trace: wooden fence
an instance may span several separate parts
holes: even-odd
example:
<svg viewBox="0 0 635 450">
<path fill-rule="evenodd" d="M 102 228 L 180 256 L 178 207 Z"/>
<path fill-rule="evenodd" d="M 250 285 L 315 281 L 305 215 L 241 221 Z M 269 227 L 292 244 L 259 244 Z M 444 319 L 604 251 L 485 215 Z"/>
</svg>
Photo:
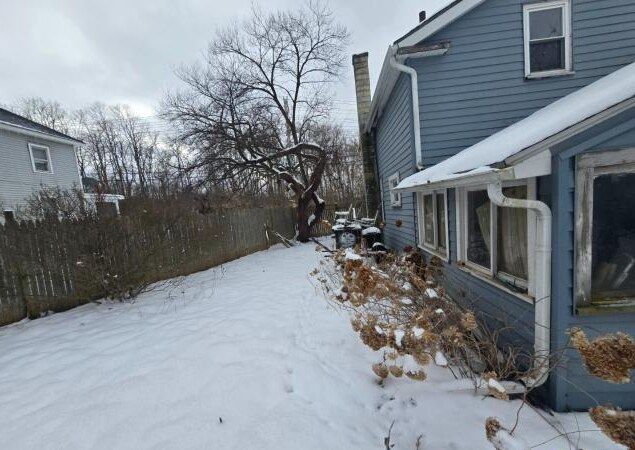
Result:
<svg viewBox="0 0 635 450">
<path fill-rule="evenodd" d="M 200 271 L 269 247 L 276 242 L 275 236 L 265 234 L 265 224 L 287 237 L 293 237 L 295 225 L 293 208 L 279 207 L 226 210 L 204 215 L 191 213 L 183 214 L 175 212 L 149 213 L 98 220 L 30 222 L 0 226 L 0 326 L 21 320 L 26 317 L 35 318 L 52 311 L 63 311 L 107 295 L 111 285 L 118 283 L 148 283 Z"/>
</svg>

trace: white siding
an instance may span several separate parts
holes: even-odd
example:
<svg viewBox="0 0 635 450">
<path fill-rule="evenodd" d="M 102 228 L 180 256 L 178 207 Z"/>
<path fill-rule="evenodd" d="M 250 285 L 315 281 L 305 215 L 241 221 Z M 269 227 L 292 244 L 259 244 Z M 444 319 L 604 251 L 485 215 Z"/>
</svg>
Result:
<svg viewBox="0 0 635 450">
<path fill-rule="evenodd" d="M 63 189 L 81 185 L 77 165 L 75 151 L 72 145 L 51 142 L 41 138 L 35 138 L 4 130 L 0 130 L 0 207 L 13 209 L 23 204 L 25 199 L 43 186 L 59 186 Z M 50 151 L 53 173 L 37 173 L 33 171 L 28 146 L 28 142 L 48 146 Z"/>
</svg>

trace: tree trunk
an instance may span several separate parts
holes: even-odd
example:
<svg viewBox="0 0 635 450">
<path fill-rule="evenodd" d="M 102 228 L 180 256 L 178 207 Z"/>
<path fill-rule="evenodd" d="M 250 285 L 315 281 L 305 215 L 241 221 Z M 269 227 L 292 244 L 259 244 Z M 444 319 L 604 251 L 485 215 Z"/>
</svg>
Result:
<svg viewBox="0 0 635 450">
<path fill-rule="evenodd" d="M 309 204 L 310 202 L 308 198 L 300 197 L 297 202 L 297 219 L 298 235 L 297 239 L 301 242 L 308 242 L 311 236 L 311 227 L 308 222 L 309 215 L 308 210 Z"/>
<path fill-rule="evenodd" d="M 301 242 L 308 242 L 310 239 L 312 231 L 316 224 L 321 221 L 323 212 L 325 208 L 325 202 L 318 197 L 314 192 L 310 194 L 307 194 L 299 198 L 297 202 L 297 219 L 298 235 L 297 239 Z M 310 224 L 309 222 L 310 215 L 309 212 L 309 206 L 312 201 L 315 205 L 315 209 L 313 213 L 314 217 Z"/>
</svg>

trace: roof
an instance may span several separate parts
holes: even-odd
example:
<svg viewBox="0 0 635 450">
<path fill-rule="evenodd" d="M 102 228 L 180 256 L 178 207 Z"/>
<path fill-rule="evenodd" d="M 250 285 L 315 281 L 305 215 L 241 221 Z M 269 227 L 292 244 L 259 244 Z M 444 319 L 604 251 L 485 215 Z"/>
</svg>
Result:
<svg viewBox="0 0 635 450">
<path fill-rule="evenodd" d="M 83 144 L 83 142 L 79 140 L 41 124 L 2 108 L 0 108 L 0 125 L 5 125 L 5 127 L 11 127 L 14 131 L 21 132 L 27 131 L 31 134 L 37 134 L 44 135 L 59 141 L 71 141 L 67 143 Z"/>
<path fill-rule="evenodd" d="M 486 0 L 455 0 L 423 22 L 418 25 L 403 36 L 395 41 L 387 50 L 377 84 L 375 88 L 367 123 L 364 127 L 366 131 L 370 131 L 376 117 L 380 114 L 388 100 L 389 96 L 398 80 L 400 74 L 390 64 L 390 58 L 396 54 L 399 48 L 411 46 L 418 44 L 450 24 L 470 11 Z"/>
<path fill-rule="evenodd" d="M 615 106 L 635 98 L 635 63 L 632 63 L 564 97 L 541 109 L 524 119 L 498 132 L 436 165 L 415 174 L 405 179 L 398 185 L 396 189 L 407 189 L 499 170 L 501 166 L 509 166 L 509 159 L 522 152 L 537 145 L 562 132 Z"/>
</svg>

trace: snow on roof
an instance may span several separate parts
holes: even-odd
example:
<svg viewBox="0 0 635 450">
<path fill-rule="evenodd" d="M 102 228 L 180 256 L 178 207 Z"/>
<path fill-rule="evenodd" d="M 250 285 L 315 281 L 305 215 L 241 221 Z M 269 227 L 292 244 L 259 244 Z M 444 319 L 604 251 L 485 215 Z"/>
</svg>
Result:
<svg viewBox="0 0 635 450">
<path fill-rule="evenodd" d="M 395 189 L 406 189 L 453 179 L 496 171 L 492 166 L 566 129 L 630 98 L 635 96 L 635 63 L 632 63 L 557 101 L 541 109 L 524 119 L 483 140 L 436 165 L 415 174 L 403 180 Z"/>
</svg>

